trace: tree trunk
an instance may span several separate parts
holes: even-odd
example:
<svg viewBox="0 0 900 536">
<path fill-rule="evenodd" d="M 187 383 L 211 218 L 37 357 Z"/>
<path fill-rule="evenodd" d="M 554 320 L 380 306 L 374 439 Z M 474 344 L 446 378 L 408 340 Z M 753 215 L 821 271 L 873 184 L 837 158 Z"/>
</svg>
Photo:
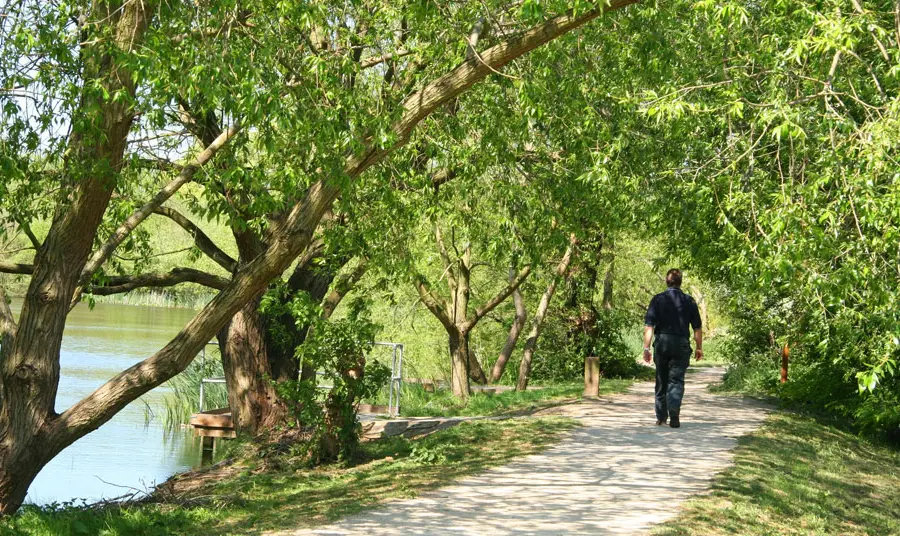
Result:
<svg viewBox="0 0 900 536">
<path fill-rule="evenodd" d="M 538 339 L 551 301 L 556 289 L 559 278 L 567 273 L 574 251 L 574 237 L 571 238 L 570 244 L 558 266 L 555 274 L 542 297 L 534 317 L 532 328 L 526 340 L 525 346 L 519 372 L 516 389 L 518 391 L 525 391 L 529 381 L 532 361 Z"/>
<path fill-rule="evenodd" d="M 468 334 L 457 332 L 449 334 L 449 348 L 451 359 L 451 386 L 453 394 L 457 397 L 463 399 L 467 399 L 470 394 L 468 362 L 469 364 Z"/>
<path fill-rule="evenodd" d="M 10 349 L 5 348 L 0 368 L 0 515 L 15 512 L 23 501 L 28 488 L 40 469 L 68 444 L 64 435 L 51 433 L 57 418 L 55 407 L 59 378 L 59 357 L 62 338 L 70 303 L 117 180 L 134 114 L 129 98 L 112 100 L 102 97 L 95 84 L 109 94 L 134 95 L 135 83 L 127 66 L 118 64 L 117 54 L 124 54 L 140 44 L 153 10 L 141 3 L 108 2 L 95 7 L 88 21 L 98 36 L 110 32 L 94 44 L 87 44 L 81 49 L 83 80 L 93 88 L 84 90 L 69 141 L 60 190 L 70 192 L 68 198 L 57 206 L 47 238 L 36 254 L 33 274 L 23 304 L 18 327 Z"/>
<path fill-rule="evenodd" d="M 256 298 L 245 305 L 219 333 L 220 346 L 229 402 L 236 429 L 240 432 L 253 434 L 281 423 L 285 415 L 285 409 L 279 400 L 272 381 L 273 377 L 266 349 L 265 336 L 265 328 L 258 310 L 260 298 Z"/>
<path fill-rule="evenodd" d="M 469 378 L 474 382 L 481 385 L 487 384 L 488 380 L 486 375 L 476 356 L 475 352 L 469 347 L 468 334 L 466 337 L 466 351 L 468 356 Z"/>
<path fill-rule="evenodd" d="M 613 294 L 614 272 L 614 267 L 615 257 L 611 256 L 610 263 L 605 276 L 603 290 L 603 294 L 602 307 L 606 310 L 611 310 L 613 307 Z"/>
<path fill-rule="evenodd" d="M 490 383 L 495 383 L 500 380 L 505 370 L 507 364 L 514 350 L 522 330 L 527 320 L 527 313 L 524 300 L 518 287 L 513 293 L 513 298 L 515 309 L 515 317 L 506 341 L 492 369 L 490 379 Z M 510 281 L 512 281 L 515 275 L 515 271 L 511 268 L 510 273 Z"/>
</svg>

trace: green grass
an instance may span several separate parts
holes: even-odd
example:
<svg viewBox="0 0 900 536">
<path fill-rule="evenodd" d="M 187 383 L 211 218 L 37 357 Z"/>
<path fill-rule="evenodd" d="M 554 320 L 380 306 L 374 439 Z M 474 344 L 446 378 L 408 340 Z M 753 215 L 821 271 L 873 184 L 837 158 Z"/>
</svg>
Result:
<svg viewBox="0 0 900 536">
<path fill-rule="evenodd" d="M 717 478 L 712 491 L 687 502 L 678 517 L 653 531 L 656 536 L 714 535 L 734 534 L 749 535 L 900 535 L 900 452 L 883 445 L 874 444 L 826 423 L 806 416 L 782 413 L 773 415 L 758 432 L 740 439 L 734 465 Z"/>
<path fill-rule="evenodd" d="M 465 403 L 454 396 L 449 390 L 440 389 L 435 392 L 426 392 L 420 385 L 408 384 L 403 386 L 401 393 L 401 416 L 417 416 L 446 417 L 453 416 L 493 416 L 532 410 L 557 404 L 563 401 L 581 397 L 584 389 L 583 382 L 554 385 L 530 389 L 524 392 L 506 391 L 493 394 L 473 393 Z M 635 381 L 631 379 L 603 379 L 600 383 L 600 395 L 624 392 Z"/>
<path fill-rule="evenodd" d="M 198 501 L 198 505 L 189 506 L 167 503 L 115 506 L 97 510 L 66 508 L 59 509 L 26 507 L 14 517 L 0 521 L 0 535 L 61 535 L 100 534 L 105 536 L 183 534 L 243 534 L 263 531 L 306 528 L 323 524 L 391 499 L 413 497 L 423 491 L 433 489 L 457 479 L 547 448 L 578 424 L 572 419 L 551 418 L 467 422 L 415 441 L 399 438 L 364 444 L 363 462 L 351 467 L 328 466 L 311 469 L 265 460 L 268 469 L 262 471 L 260 459 L 245 462 L 228 478 L 209 484 L 182 498 Z"/>
</svg>

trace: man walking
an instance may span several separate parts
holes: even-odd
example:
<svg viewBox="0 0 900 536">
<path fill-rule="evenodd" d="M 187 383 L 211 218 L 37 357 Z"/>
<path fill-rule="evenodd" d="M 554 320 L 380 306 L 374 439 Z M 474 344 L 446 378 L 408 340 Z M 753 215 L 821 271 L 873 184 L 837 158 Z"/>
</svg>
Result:
<svg viewBox="0 0 900 536">
<path fill-rule="evenodd" d="M 680 425 L 679 414 L 684 391 L 684 376 L 690 361 L 691 351 L 689 326 L 693 328 L 696 349 L 695 353 L 697 361 L 702 359 L 702 323 L 697 305 L 693 298 L 681 291 L 682 273 L 677 269 L 670 269 L 666 276 L 667 291 L 653 296 L 645 316 L 643 359 L 648 363 L 653 359 L 656 365 L 655 410 L 658 425 L 665 425 L 668 417 L 670 427 L 677 429 Z M 652 357 L 650 344 L 655 332 L 656 337 L 653 346 L 654 351 Z"/>
</svg>

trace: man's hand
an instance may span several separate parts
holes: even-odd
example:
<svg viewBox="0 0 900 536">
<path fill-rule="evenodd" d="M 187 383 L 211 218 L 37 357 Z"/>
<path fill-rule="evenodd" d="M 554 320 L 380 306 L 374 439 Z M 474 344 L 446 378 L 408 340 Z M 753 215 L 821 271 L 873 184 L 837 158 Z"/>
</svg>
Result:
<svg viewBox="0 0 900 536">
<path fill-rule="evenodd" d="M 702 360 L 703 356 L 703 351 L 701 348 L 697 348 L 695 352 L 695 360 L 698 361 Z"/>
<path fill-rule="evenodd" d="M 647 363 L 649 364 L 652 360 L 652 355 L 650 350 L 646 348 L 643 351 L 643 360 Z"/>
</svg>

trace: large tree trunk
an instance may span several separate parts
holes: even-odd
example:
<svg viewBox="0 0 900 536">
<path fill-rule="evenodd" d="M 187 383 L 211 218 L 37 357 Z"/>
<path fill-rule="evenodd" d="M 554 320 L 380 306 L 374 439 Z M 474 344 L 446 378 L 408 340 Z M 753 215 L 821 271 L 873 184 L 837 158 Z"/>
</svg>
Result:
<svg viewBox="0 0 900 536">
<path fill-rule="evenodd" d="M 515 309 L 515 317 L 504 346 L 501 350 L 497 360 L 493 365 L 490 378 L 490 383 L 495 383 L 499 381 L 505 371 L 506 366 L 514 350 L 522 330 L 527 320 L 527 312 L 522 294 L 518 287 L 513 293 L 513 298 Z M 510 281 L 514 280 L 515 274 L 514 269 L 510 269 Z"/>
<path fill-rule="evenodd" d="M 466 399 L 470 395 L 469 376 L 469 360 L 468 333 L 455 332 L 449 334 L 449 350 L 451 358 L 451 388 L 454 395 L 459 398 Z"/>
<path fill-rule="evenodd" d="M 21 505 L 30 484 L 43 466 L 71 442 L 47 432 L 56 418 L 55 405 L 59 379 L 59 356 L 64 327 L 71 299 L 91 251 L 94 237 L 107 207 L 122 163 L 127 137 L 135 115 L 128 98 L 112 100 L 103 97 L 95 86 L 83 90 L 80 112 L 71 122 L 75 126 L 69 140 L 62 191 L 70 190 L 69 198 L 58 205 L 46 240 L 36 254 L 33 274 L 24 300 L 19 323 L 11 348 L 4 347 L 0 367 L 0 514 L 12 513 Z M 135 85 L 129 69 L 116 61 L 115 47 L 122 53 L 140 44 L 153 10 L 144 2 L 96 4 L 87 26 L 111 31 L 112 43 L 103 38 L 81 49 L 85 85 L 97 83 L 108 94 L 134 95 Z"/>
<path fill-rule="evenodd" d="M 280 402 L 272 382 L 272 375 L 265 343 L 265 327 L 258 310 L 259 297 L 247 303 L 218 334 L 230 408 L 236 429 L 240 432 L 253 434 L 281 423 L 286 414 L 284 405 Z"/>
<path fill-rule="evenodd" d="M 536 347 L 550 303 L 555 292 L 559 278 L 567 273 L 574 251 L 574 236 L 557 268 L 555 274 L 542 297 L 534 317 L 532 328 L 527 338 L 520 367 L 516 390 L 525 391 L 529 382 L 533 357 Z"/>
</svg>

